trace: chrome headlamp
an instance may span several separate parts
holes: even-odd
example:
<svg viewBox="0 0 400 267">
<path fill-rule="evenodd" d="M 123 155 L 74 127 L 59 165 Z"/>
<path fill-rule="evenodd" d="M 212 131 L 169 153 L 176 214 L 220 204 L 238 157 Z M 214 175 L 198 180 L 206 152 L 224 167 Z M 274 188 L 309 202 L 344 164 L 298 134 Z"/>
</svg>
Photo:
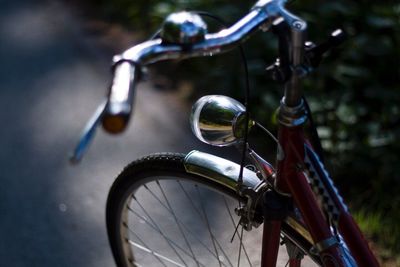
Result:
<svg viewBox="0 0 400 267">
<path fill-rule="evenodd" d="M 237 143 L 244 136 L 245 130 L 245 108 L 241 103 L 234 99 L 226 96 L 218 95 L 209 95 L 201 98 L 193 105 L 190 119 L 192 131 L 199 140 L 208 144 L 216 146 L 228 146 Z"/>
</svg>

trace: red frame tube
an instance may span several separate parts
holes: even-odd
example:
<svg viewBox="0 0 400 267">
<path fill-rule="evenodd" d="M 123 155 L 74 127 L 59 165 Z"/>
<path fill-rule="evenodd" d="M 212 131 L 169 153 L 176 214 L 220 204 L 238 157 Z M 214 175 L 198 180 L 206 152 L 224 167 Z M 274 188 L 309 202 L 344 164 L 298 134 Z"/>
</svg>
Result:
<svg viewBox="0 0 400 267">
<path fill-rule="evenodd" d="M 297 259 L 289 259 L 289 267 L 301 267 L 301 260 Z"/>
<path fill-rule="evenodd" d="M 348 210 L 342 199 L 338 196 L 334 187 L 329 177 L 323 171 L 324 167 L 318 160 L 312 164 L 315 170 L 320 176 L 320 181 L 326 189 L 328 194 L 334 205 L 338 211 L 338 217 L 337 222 L 335 219 L 335 224 L 342 235 L 352 254 L 359 266 L 370 266 L 372 267 L 379 266 L 379 264 L 368 245 L 368 242 L 364 238 L 358 226 L 348 211 Z M 307 147 L 310 149 L 310 146 Z"/>
<path fill-rule="evenodd" d="M 318 205 L 311 188 L 303 174 L 299 169 L 299 163 L 302 164 L 304 157 L 304 144 L 305 140 L 302 127 L 287 127 L 282 125 L 279 130 L 278 139 L 283 152 L 283 158 L 278 160 L 276 183 L 276 189 L 280 192 L 292 195 L 294 201 L 301 212 L 304 220 L 309 229 L 311 236 L 316 244 L 325 240 L 332 238 L 332 234 L 324 216 Z M 320 255 L 324 266 L 333 266 L 331 267 L 345 266 L 340 255 L 337 244 L 321 251 Z"/>
<path fill-rule="evenodd" d="M 276 266 L 277 259 L 278 255 L 280 240 L 281 221 L 264 221 L 263 228 L 262 254 L 261 263 L 261 267 L 269 267 Z"/>
<path fill-rule="evenodd" d="M 291 195 L 296 205 L 302 213 L 302 217 L 308 228 L 315 244 L 331 239 L 333 235 L 325 217 L 304 174 L 299 168 L 304 163 L 304 148 L 305 140 L 302 126 L 294 127 L 289 127 L 281 125 L 279 129 L 278 137 L 279 143 L 278 153 L 277 174 L 275 182 L 275 187 L 278 193 Z M 351 252 L 359 266 L 380 266 L 369 248 L 367 243 L 349 213 L 345 212 L 345 207 L 340 207 L 341 213 L 339 220 L 339 230 L 348 245 Z M 262 267 L 267 267 L 276 266 L 277 255 L 279 247 L 279 241 L 281 222 L 277 221 L 264 222 L 263 244 L 262 253 Z M 345 266 L 338 243 L 324 248 L 319 252 L 323 265 L 332 267 Z M 299 266 L 300 260 L 294 262 L 290 262 L 291 266 Z"/>
<path fill-rule="evenodd" d="M 359 266 L 366 266 L 377 267 L 380 265 L 369 247 L 368 243 L 363 236 L 358 226 L 350 214 L 344 211 L 339 218 L 339 223 L 338 227 L 339 231 L 342 235 L 354 257 Z"/>
</svg>

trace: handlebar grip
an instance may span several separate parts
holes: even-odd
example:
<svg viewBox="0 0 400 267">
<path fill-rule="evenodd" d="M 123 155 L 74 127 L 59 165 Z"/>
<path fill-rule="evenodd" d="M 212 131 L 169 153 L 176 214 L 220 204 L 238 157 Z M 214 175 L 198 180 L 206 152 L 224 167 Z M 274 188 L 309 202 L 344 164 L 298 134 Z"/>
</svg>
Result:
<svg viewBox="0 0 400 267">
<path fill-rule="evenodd" d="M 110 87 L 107 104 L 102 119 L 102 126 L 108 133 L 117 134 L 124 131 L 129 121 L 132 111 L 133 102 L 135 91 L 135 87 L 138 80 L 139 69 L 136 67 L 134 62 L 126 61 L 121 61 L 116 64 L 114 68 L 114 75 L 113 82 Z"/>
</svg>

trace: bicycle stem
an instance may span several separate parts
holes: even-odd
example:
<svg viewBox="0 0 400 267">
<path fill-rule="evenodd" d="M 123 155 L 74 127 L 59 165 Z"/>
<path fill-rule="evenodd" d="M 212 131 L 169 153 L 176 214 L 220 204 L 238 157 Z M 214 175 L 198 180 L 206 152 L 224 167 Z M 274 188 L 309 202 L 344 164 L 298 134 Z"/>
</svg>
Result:
<svg viewBox="0 0 400 267">
<path fill-rule="evenodd" d="M 306 73 L 303 67 L 304 55 L 304 48 L 305 38 L 307 26 L 305 22 L 300 20 L 296 20 L 290 27 L 291 41 L 291 56 L 290 54 L 292 72 L 291 73 L 290 79 L 285 85 L 285 95 L 284 102 L 287 106 L 291 107 L 295 107 L 301 104 L 302 93 L 302 89 L 300 81 L 301 77 Z"/>
</svg>

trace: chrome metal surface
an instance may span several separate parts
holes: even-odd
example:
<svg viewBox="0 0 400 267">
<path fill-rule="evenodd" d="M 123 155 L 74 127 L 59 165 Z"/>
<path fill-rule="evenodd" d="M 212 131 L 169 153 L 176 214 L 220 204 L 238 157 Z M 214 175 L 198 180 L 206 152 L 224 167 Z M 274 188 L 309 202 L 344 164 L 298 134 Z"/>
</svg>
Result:
<svg viewBox="0 0 400 267">
<path fill-rule="evenodd" d="M 234 99 L 226 96 L 218 95 L 209 95 L 201 98 L 193 105 L 190 120 L 192 131 L 199 140 L 208 144 L 218 146 L 228 146 L 237 143 L 244 136 L 245 130 L 245 108 L 241 103 Z"/>
<path fill-rule="evenodd" d="M 226 186 L 233 190 L 237 190 L 238 180 L 240 165 L 225 159 L 206 153 L 198 151 L 192 151 L 186 155 L 184 163 L 185 168 L 188 173 L 196 174 Z M 253 192 L 255 196 L 258 196 L 257 192 L 262 188 L 265 188 L 265 182 L 260 180 L 254 172 L 245 168 L 243 174 L 243 188 L 247 188 L 247 194 L 245 189 L 242 194 L 247 197 L 247 208 L 252 207 L 252 204 L 257 203 L 257 199 L 252 196 L 249 192 Z M 311 244 L 314 244 L 310 234 L 306 228 L 300 223 L 294 214 L 290 214 L 285 220 L 285 223 L 291 230 L 296 232 L 298 236 L 305 240 Z M 282 233 L 287 237 L 286 232 Z M 310 251 L 303 251 L 308 254 Z M 292 240 L 290 241 L 294 242 L 297 240 Z"/>
<path fill-rule="evenodd" d="M 191 151 L 185 158 L 184 166 L 188 173 L 196 174 L 224 185 L 236 191 L 240 190 L 240 195 L 246 198 L 246 203 L 239 207 L 236 211 L 237 215 L 241 216 L 241 225 L 249 232 L 253 226 L 257 228 L 260 224 L 253 220 L 258 199 L 260 199 L 266 185 L 264 181 L 260 180 L 254 172 L 245 168 L 243 170 L 243 175 L 240 188 L 238 188 L 239 184 L 239 179 L 240 165 L 222 158 L 207 153 L 196 151 Z"/>
<path fill-rule="evenodd" d="M 286 126 L 291 127 L 299 126 L 303 124 L 304 124 L 307 119 L 306 109 L 304 108 L 303 99 L 298 106 L 292 107 L 291 107 L 287 105 L 286 104 L 285 98 L 282 98 L 278 114 L 278 121 L 282 124 Z"/>
<path fill-rule="evenodd" d="M 252 160 L 252 161 L 255 165 L 257 169 L 261 174 L 262 178 L 272 184 L 273 176 L 275 172 L 275 170 L 272 164 L 271 164 L 260 156 L 254 151 L 250 149 L 249 148 L 249 153 L 248 151 L 249 156 Z"/>
<path fill-rule="evenodd" d="M 237 189 L 238 177 L 239 177 L 240 165 L 225 159 L 206 153 L 198 151 L 190 151 L 185 158 L 184 164 L 187 172 L 199 175 L 210 179 L 220 184 L 223 184 L 235 190 Z M 257 177 L 256 173 L 244 168 L 243 173 L 243 186 L 251 188 L 256 188 L 260 183 L 264 183 Z"/>
<path fill-rule="evenodd" d="M 246 16 L 228 28 L 216 33 L 206 34 L 203 41 L 197 42 L 190 46 L 184 48 L 180 45 L 163 43 L 161 39 L 151 40 L 135 46 L 129 49 L 119 56 L 115 57 L 115 62 L 123 58 L 128 60 L 132 60 L 140 64 L 145 65 L 153 63 L 158 61 L 172 59 L 180 59 L 201 56 L 209 56 L 229 51 L 248 38 L 254 32 L 261 28 L 265 28 L 265 23 L 270 23 L 279 16 L 283 17 L 290 22 L 298 20 L 298 18 L 284 9 L 283 5 L 287 1 L 279 0 L 259 1 Z"/>
<path fill-rule="evenodd" d="M 107 109 L 108 113 L 113 114 L 129 114 L 131 113 L 134 90 L 131 90 L 135 79 L 135 69 L 133 65 L 129 62 L 122 62 L 116 66 L 115 65 L 115 70 L 113 83 L 110 89 L 109 96 L 109 102 L 107 105 Z"/>
<path fill-rule="evenodd" d="M 207 32 L 207 26 L 200 16 L 194 13 L 188 12 L 177 12 L 169 15 L 164 22 L 161 29 L 160 35 L 164 43 L 185 45 L 192 44 L 199 42 L 204 40 Z"/>
<path fill-rule="evenodd" d="M 292 107 L 298 106 L 302 100 L 302 88 L 300 80 L 304 74 L 302 68 L 304 60 L 304 44 L 306 40 L 306 34 L 307 26 L 306 22 L 300 19 L 301 18 L 297 18 L 290 23 L 289 23 L 291 31 L 291 36 L 290 40 L 291 44 L 291 54 L 292 74 L 289 81 L 285 85 L 285 105 Z"/>
<path fill-rule="evenodd" d="M 121 61 L 113 65 L 114 77 L 108 93 L 108 101 L 103 115 L 102 122 L 103 127 L 108 133 L 115 134 L 121 133 L 126 129 L 132 112 L 136 84 L 139 80 L 140 68 L 136 68 L 134 62 L 128 61 Z"/>
<path fill-rule="evenodd" d="M 262 200 L 264 194 L 269 188 L 268 184 L 264 182 L 259 184 L 256 188 L 249 188 L 243 187 L 239 189 L 240 195 L 246 197 L 247 200 L 246 203 L 241 203 L 241 205 L 234 210 L 236 214 L 241 217 L 240 223 L 246 231 L 252 231 L 253 227 L 257 228 L 261 225 L 262 221 L 262 217 L 258 216 L 255 216 L 257 208 Z"/>
<path fill-rule="evenodd" d="M 319 252 L 321 252 L 333 246 L 337 246 L 339 243 L 336 236 L 333 236 L 329 238 L 321 241 L 316 244 L 315 245 L 315 249 Z"/>
<path fill-rule="evenodd" d="M 303 55 L 305 36 L 307 25 L 303 20 L 288 11 L 284 8 L 285 0 L 259 0 L 254 6 L 248 14 L 230 27 L 215 33 L 202 35 L 205 33 L 205 28 L 199 20 L 193 17 L 194 15 L 186 12 L 176 14 L 166 20 L 166 22 L 161 33 L 162 39 L 151 40 L 137 45 L 127 50 L 121 55 L 114 57 L 115 62 L 120 61 L 122 59 L 134 61 L 143 66 L 163 60 L 180 59 L 203 56 L 210 56 L 229 51 L 247 39 L 253 33 L 258 30 L 269 29 L 268 25 L 281 16 L 289 25 L 291 29 L 291 56 L 292 66 L 294 70 L 299 69 L 303 60 Z M 299 105 L 302 94 L 300 82 L 301 75 L 295 70 L 290 80 L 286 83 L 285 88 L 286 104 L 291 107 Z M 180 37 L 178 33 L 184 33 Z"/>
<path fill-rule="evenodd" d="M 275 18 L 279 16 L 280 17 L 284 18 L 284 19 L 289 25 L 293 25 L 295 21 L 300 20 L 299 17 L 296 16 L 285 9 L 284 6 L 287 1 L 288 0 L 260 0 L 254 5 L 252 9 L 259 9 L 268 14 L 272 17 Z"/>
</svg>

